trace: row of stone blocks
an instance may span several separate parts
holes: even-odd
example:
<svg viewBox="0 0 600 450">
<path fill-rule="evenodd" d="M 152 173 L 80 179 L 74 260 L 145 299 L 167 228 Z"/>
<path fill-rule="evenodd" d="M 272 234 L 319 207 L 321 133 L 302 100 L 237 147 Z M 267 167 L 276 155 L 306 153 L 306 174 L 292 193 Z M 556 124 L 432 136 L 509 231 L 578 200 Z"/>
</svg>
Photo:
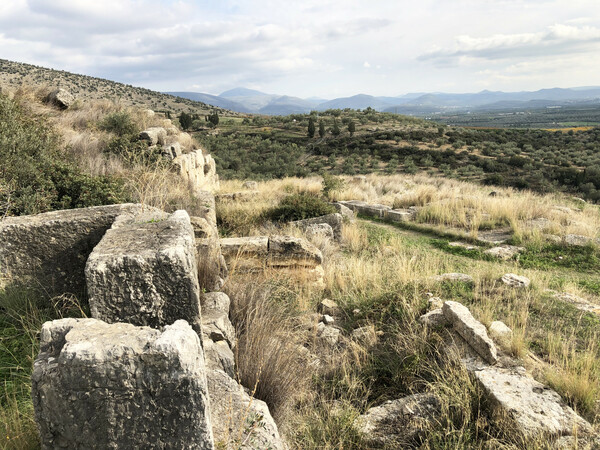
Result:
<svg viewBox="0 0 600 450">
<path fill-rule="evenodd" d="M 376 204 L 370 204 L 362 201 L 354 200 L 349 201 L 341 201 L 337 203 L 347 207 L 357 214 L 389 221 L 394 222 L 400 222 L 411 221 L 415 218 L 417 211 L 414 207 L 406 209 L 394 209 L 386 205 Z"/>
<path fill-rule="evenodd" d="M 41 335 L 41 351 L 33 366 L 32 393 L 43 448 L 214 448 L 214 435 L 222 440 L 239 434 L 230 432 L 235 425 L 245 427 L 245 415 L 252 414 L 261 417 L 262 425 L 247 442 L 256 442 L 255 448 L 283 448 L 277 429 L 265 403 L 250 397 L 233 378 L 235 333 L 228 317 L 230 299 L 222 293 L 201 294 L 198 278 L 195 235 L 190 219 L 185 210 L 169 214 L 139 205 L 121 205 L 43 214 L 39 216 L 16 218 L 0 225 L 0 256 L 13 255 L 4 266 L 4 275 L 28 275 L 28 269 L 43 266 L 45 275 L 59 286 L 70 286 L 79 277 L 85 278 L 93 319 L 66 319 L 45 323 Z M 36 235 L 46 237 L 46 254 L 40 253 L 33 240 Z M 45 260 L 58 261 L 74 272 L 52 270 Z M 21 243 L 13 240 L 7 251 L 7 236 L 27 235 L 31 238 Z M 67 246 L 82 239 L 88 243 L 74 253 Z M 93 251 L 85 253 L 93 245 Z"/>
</svg>

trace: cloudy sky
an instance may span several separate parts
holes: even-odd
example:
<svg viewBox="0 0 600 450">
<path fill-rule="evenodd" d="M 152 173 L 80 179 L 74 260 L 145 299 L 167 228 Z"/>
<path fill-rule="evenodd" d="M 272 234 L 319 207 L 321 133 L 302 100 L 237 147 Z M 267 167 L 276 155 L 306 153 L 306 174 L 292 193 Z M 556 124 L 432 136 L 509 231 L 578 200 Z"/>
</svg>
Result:
<svg viewBox="0 0 600 450">
<path fill-rule="evenodd" d="M 484 89 L 509 91 L 561 87 L 600 85 L 600 0 L 300 0 L 0 0 L 0 57 L 104 78 L 164 91 L 184 90 L 217 94 L 233 87 L 243 86 L 268 92 L 307 97 L 314 96 L 330 98 L 363 93 L 392 96 L 412 92 L 476 92 Z"/>
</svg>

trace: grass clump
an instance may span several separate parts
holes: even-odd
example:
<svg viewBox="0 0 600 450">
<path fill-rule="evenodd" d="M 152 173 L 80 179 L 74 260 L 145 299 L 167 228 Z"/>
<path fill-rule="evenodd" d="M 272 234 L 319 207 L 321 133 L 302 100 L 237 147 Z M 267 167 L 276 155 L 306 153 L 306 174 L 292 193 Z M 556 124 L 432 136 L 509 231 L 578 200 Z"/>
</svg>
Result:
<svg viewBox="0 0 600 450">
<path fill-rule="evenodd" d="M 38 432 L 34 421 L 30 379 L 34 360 L 39 351 L 39 333 L 44 322 L 65 317 L 81 317 L 86 315 L 75 298 L 64 296 L 51 299 L 45 297 L 37 291 L 20 288 L 9 287 L 0 291 L 0 448 L 29 449 L 39 448 Z"/>
</svg>

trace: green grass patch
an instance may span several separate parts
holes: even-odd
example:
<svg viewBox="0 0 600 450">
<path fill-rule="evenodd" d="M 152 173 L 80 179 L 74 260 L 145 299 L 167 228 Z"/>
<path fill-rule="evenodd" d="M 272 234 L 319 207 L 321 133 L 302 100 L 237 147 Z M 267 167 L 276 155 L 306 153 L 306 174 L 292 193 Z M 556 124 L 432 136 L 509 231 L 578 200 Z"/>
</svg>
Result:
<svg viewBox="0 0 600 450">
<path fill-rule="evenodd" d="M 596 273 L 600 272 L 600 254 L 596 248 L 592 246 L 577 247 L 554 244 L 539 246 L 528 246 L 525 252 L 519 255 L 519 263 L 523 268 L 530 269 L 538 269 L 545 270 L 557 268 L 575 269 L 580 272 L 589 272 Z"/>
</svg>

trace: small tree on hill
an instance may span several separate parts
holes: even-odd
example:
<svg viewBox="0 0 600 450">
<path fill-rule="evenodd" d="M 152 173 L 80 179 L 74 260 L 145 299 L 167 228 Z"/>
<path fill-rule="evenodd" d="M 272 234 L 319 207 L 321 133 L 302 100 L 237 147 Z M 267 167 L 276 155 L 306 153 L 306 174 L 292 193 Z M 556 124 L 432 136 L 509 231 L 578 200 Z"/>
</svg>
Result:
<svg viewBox="0 0 600 450">
<path fill-rule="evenodd" d="M 332 130 L 332 134 L 335 136 L 339 136 L 341 132 L 338 124 L 337 120 L 334 120 L 334 122 Z"/>
<path fill-rule="evenodd" d="M 184 112 L 182 112 L 179 116 L 179 122 L 183 130 L 187 130 L 188 129 L 192 126 L 193 120 L 192 115 L 188 113 Z"/>
<path fill-rule="evenodd" d="M 319 135 L 322 139 L 325 135 L 325 126 L 323 120 L 320 120 L 319 123 Z"/>
<path fill-rule="evenodd" d="M 316 130 L 314 120 L 311 118 L 309 118 L 308 127 L 308 134 L 309 138 L 313 138 Z"/>
<path fill-rule="evenodd" d="M 208 119 L 210 123 L 211 123 L 215 126 L 217 126 L 219 122 L 219 117 L 217 112 L 215 110 L 215 112 L 210 115 L 209 115 Z"/>
<path fill-rule="evenodd" d="M 356 130 L 354 121 L 350 121 L 348 124 L 348 131 L 352 137 L 355 131 Z"/>
</svg>

